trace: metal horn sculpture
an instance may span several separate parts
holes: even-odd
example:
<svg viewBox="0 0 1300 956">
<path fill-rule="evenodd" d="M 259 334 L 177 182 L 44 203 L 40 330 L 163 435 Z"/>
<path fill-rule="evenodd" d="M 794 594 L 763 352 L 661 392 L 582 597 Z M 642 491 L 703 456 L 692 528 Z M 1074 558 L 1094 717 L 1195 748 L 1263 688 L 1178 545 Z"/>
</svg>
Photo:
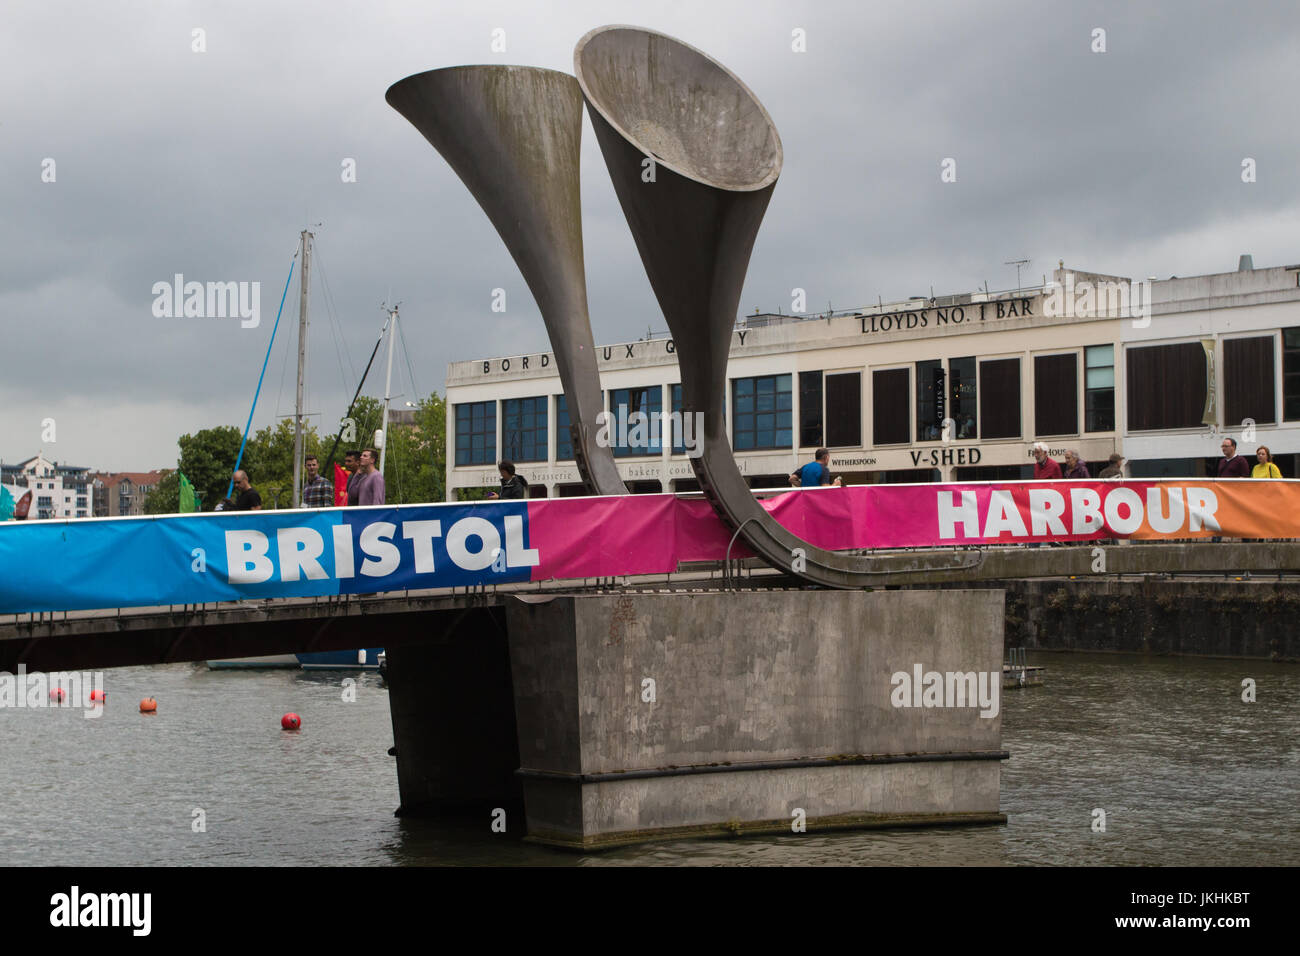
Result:
<svg viewBox="0 0 1300 956">
<path fill-rule="evenodd" d="M 700 486 L 717 513 L 767 563 L 819 584 L 846 589 L 874 584 L 872 559 L 819 549 L 783 528 L 756 500 L 739 471 L 726 434 L 723 399 L 729 353 L 739 299 L 755 237 L 782 167 L 783 151 L 775 125 L 756 97 L 733 73 L 700 51 L 665 34 L 633 27 L 609 26 L 590 31 L 578 42 L 574 55 L 575 70 L 602 153 L 652 286 L 673 335 L 681 375 L 683 413 L 704 413 L 703 454 L 690 459 Z"/>
<path fill-rule="evenodd" d="M 454 67 L 415 74 L 390 86 L 385 100 L 415 126 L 450 164 L 488 216 L 510 252 L 538 304 L 545 323 L 568 404 L 575 461 L 588 490 L 602 495 L 627 493 L 610 449 L 594 442 L 596 417 L 603 407 L 588 309 L 583 254 L 579 180 L 582 97 L 574 77 L 552 70 L 496 65 Z"/>
</svg>

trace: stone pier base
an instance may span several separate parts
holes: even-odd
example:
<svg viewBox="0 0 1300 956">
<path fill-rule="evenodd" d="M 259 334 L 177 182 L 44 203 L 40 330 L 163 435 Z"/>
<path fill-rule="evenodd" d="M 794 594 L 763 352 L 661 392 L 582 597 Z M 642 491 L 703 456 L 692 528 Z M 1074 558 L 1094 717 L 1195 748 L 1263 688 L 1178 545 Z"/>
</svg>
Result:
<svg viewBox="0 0 1300 956">
<path fill-rule="evenodd" d="M 1001 591 L 797 591 L 561 597 L 539 603 L 509 602 L 506 615 L 520 764 L 529 839 L 578 850 L 675 837 L 845 828 L 1006 822 L 999 808 L 1003 596 Z"/>
</svg>

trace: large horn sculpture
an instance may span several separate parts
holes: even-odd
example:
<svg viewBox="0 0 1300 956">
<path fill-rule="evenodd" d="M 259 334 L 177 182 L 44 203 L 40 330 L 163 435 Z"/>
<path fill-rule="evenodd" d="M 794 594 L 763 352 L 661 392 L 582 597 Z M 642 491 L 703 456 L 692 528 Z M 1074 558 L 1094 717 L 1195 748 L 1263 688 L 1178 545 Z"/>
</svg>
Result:
<svg viewBox="0 0 1300 956">
<path fill-rule="evenodd" d="M 568 404 L 576 465 L 589 491 L 599 494 L 626 494 L 610 448 L 597 445 L 594 426 L 602 405 L 586 292 L 579 190 L 579 163 L 582 97 L 574 77 L 557 71 L 513 66 L 466 66 L 435 70 L 407 77 L 387 89 L 386 101 L 412 123 L 445 158 L 487 214 L 514 259 L 537 302 L 545 323 Z"/>
<path fill-rule="evenodd" d="M 772 119 L 750 90 L 726 68 L 690 45 L 647 29 L 611 25 L 589 32 L 576 44 L 574 68 L 609 172 L 653 288 L 674 337 L 682 384 L 683 413 L 704 413 L 704 452 L 690 461 L 702 489 L 716 511 L 769 564 L 830 587 L 861 587 L 873 584 L 872 560 L 819 549 L 786 530 L 761 507 L 740 474 L 726 435 L 723 401 L 729 352 L 742 287 L 756 235 L 782 166 L 782 146 Z"/>
</svg>

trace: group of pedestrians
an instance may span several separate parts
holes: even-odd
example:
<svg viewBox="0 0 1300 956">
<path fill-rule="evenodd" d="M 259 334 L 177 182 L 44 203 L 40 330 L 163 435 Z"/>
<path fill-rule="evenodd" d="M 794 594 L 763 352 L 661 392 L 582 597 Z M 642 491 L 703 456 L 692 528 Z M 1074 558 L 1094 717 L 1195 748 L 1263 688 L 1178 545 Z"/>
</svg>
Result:
<svg viewBox="0 0 1300 956">
<path fill-rule="evenodd" d="M 1270 478 L 1279 479 L 1283 477 L 1273 458 L 1269 447 L 1261 444 L 1256 451 L 1256 464 L 1252 467 L 1245 457 L 1237 453 L 1237 441 L 1230 437 L 1224 437 L 1220 445 L 1222 455 L 1217 464 L 1217 478 Z M 1040 442 L 1033 446 L 1035 461 L 1033 478 L 1042 480 L 1063 479 L 1087 479 L 1091 477 L 1086 464 L 1080 460 L 1078 453 L 1073 449 L 1067 449 L 1064 454 L 1065 468 L 1050 457 L 1046 445 Z M 1124 457 L 1118 454 L 1111 454 L 1108 466 L 1099 473 L 1098 478 L 1104 479 L 1123 477 Z"/>
<path fill-rule="evenodd" d="M 359 450 L 350 450 L 345 453 L 343 466 L 347 473 L 346 492 L 346 506 L 382 505 L 386 503 L 386 490 L 383 476 L 378 467 L 379 455 L 373 447 Z M 307 473 L 301 496 L 301 507 L 306 508 L 324 508 L 336 506 L 334 484 L 320 472 L 318 456 L 307 455 L 304 462 Z M 236 494 L 220 503 L 215 510 L 232 511 L 262 510 L 262 499 L 251 483 L 246 471 L 241 469 L 233 473 L 233 484 Z"/>
</svg>

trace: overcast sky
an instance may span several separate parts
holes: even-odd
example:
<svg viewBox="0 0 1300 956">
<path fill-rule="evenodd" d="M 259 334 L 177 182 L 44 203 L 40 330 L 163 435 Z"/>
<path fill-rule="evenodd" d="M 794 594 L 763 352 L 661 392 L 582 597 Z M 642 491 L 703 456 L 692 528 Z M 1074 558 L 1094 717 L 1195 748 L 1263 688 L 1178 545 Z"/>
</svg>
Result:
<svg viewBox="0 0 1300 956">
<path fill-rule="evenodd" d="M 394 364 L 400 402 L 442 387 L 448 362 L 549 348 L 532 298 L 493 228 L 443 159 L 383 100 L 387 86 L 413 72 L 466 63 L 510 63 L 571 71 L 575 40 L 597 25 L 622 22 L 665 31 L 711 54 L 743 78 L 771 113 L 784 143 L 785 165 L 753 253 L 741 311 L 790 309 L 792 288 L 806 288 L 809 309 L 846 308 L 875 301 L 1016 286 L 1014 259 L 1029 258 L 1025 280 L 1039 281 L 1060 259 L 1079 269 L 1135 276 L 1229 272 L 1247 251 L 1259 267 L 1300 263 L 1300 128 L 1295 121 L 1300 75 L 1300 5 L 1288 3 L 801 2 L 329 2 L 83 2 L 3 0 L 0 32 L 0 455 L 8 463 L 36 454 L 104 470 L 174 467 L 180 433 L 245 422 L 300 229 L 316 223 L 308 406 L 327 431 L 342 414 L 382 323 L 381 301 L 399 299 L 414 384 L 400 349 Z M 596 342 L 629 341 L 665 327 L 586 120 L 582 180 L 588 286 Z M 261 326 L 245 329 L 236 318 L 156 318 L 152 286 L 179 273 L 188 280 L 261 282 Z M 296 272 L 253 426 L 293 413 Z M 956 159 L 957 182 L 940 182 L 940 162 Z M 1241 182 L 1243 158 L 1257 161 L 1257 183 Z M 343 159 L 356 160 L 356 183 L 341 182 Z M 496 287 L 507 290 L 507 312 L 490 310 Z M 1106 53 L 1092 53 L 1094 28 L 1105 29 Z M 383 394 L 382 361 L 365 392 Z M 791 50 L 794 29 L 806 31 L 806 53 Z M 506 52 L 492 52 L 493 29 L 504 29 Z M 206 52 L 193 52 L 193 29 L 205 30 Z M 56 441 L 41 440 L 46 418 L 55 419 Z M 54 159 L 54 182 L 41 181 L 45 159 Z"/>
</svg>

